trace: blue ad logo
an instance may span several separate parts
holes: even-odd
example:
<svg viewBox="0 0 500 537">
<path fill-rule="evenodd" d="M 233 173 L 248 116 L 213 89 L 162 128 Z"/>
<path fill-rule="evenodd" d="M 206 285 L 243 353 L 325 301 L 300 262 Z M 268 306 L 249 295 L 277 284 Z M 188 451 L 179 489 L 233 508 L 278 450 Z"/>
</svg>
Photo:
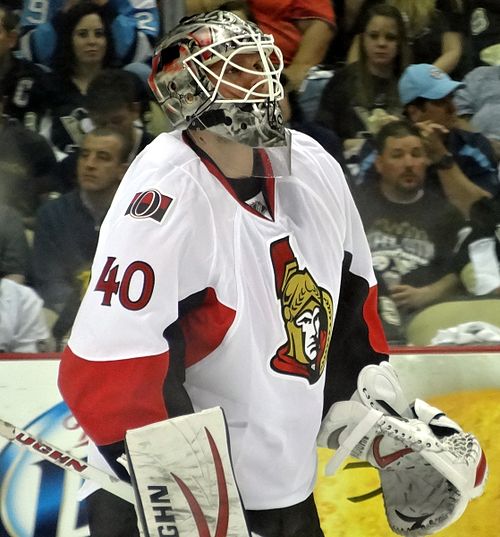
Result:
<svg viewBox="0 0 500 537">
<path fill-rule="evenodd" d="M 0 537 L 83 537 L 88 536 L 87 520 L 84 505 L 77 501 L 77 491 L 81 484 L 80 478 L 39 457 L 30 450 L 26 450 L 13 444 L 8 444 L 0 454 Z M 33 435 L 72 453 L 76 457 L 85 458 L 87 440 L 65 403 L 61 402 L 39 416 L 24 427 L 30 431 Z"/>
</svg>

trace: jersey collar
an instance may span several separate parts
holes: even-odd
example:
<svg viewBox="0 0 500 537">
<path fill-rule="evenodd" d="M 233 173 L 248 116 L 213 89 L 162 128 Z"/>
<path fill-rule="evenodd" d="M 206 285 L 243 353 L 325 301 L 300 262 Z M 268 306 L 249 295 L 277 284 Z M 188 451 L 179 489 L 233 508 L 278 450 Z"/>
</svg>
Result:
<svg viewBox="0 0 500 537">
<path fill-rule="evenodd" d="M 261 218 L 273 221 L 275 220 L 275 178 L 273 175 L 272 167 L 268 156 L 263 148 L 258 148 L 254 149 L 254 155 L 255 159 L 254 170 L 255 176 L 264 176 L 262 190 L 269 212 L 269 217 L 262 214 L 246 203 L 238 194 L 231 183 L 235 183 L 227 178 L 210 156 L 194 143 L 185 130 L 182 134 L 183 140 L 200 158 L 202 162 L 208 170 L 224 187 L 235 200 L 247 211 Z M 240 180 L 245 181 L 245 177 Z"/>
</svg>

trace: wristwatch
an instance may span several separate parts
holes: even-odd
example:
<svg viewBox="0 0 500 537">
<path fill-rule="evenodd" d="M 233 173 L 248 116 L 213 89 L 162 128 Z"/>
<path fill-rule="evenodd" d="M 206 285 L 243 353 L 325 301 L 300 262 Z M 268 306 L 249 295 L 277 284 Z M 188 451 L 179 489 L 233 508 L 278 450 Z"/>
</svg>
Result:
<svg viewBox="0 0 500 537">
<path fill-rule="evenodd" d="M 455 161 L 453 155 L 448 153 L 441 157 L 435 164 L 436 168 L 439 170 L 448 170 L 452 168 L 455 163 Z"/>
</svg>

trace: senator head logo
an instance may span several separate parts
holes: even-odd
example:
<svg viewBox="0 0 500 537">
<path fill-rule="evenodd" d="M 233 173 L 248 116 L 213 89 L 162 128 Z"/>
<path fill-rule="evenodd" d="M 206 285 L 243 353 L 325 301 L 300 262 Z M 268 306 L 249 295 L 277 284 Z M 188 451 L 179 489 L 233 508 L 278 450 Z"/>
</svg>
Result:
<svg viewBox="0 0 500 537">
<path fill-rule="evenodd" d="M 289 238 L 285 237 L 271 244 L 271 256 L 275 275 L 276 291 L 281 304 L 281 312 L 287 337 L 286 341 L 277 351 L 270 363 L 272 369 L 280 373 L 306 378 L 311 385 L 320 378 L 325 368 L 329 343 L 333 325 L 333 302 L 330 293 L 325 289 L 320 287 L 306 268 L 300 269 L 296 258 L 289 244 Z"/>
</svg>

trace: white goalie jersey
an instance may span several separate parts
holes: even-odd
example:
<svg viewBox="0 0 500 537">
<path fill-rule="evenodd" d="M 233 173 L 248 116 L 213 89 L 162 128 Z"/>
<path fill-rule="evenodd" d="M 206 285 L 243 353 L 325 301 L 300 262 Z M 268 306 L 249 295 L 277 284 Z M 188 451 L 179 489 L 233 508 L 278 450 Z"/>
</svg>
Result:
<svg viewBox="0 0 500 537">
<path fill-rule="evenodd" d="M 59 385 L 63 396 L 88 436 L 100 447 L 123 439 L 127 430 L 159 421 L 171 416 L 164 395 L 164 381 L 180 355 L 185 372 L 184 386 L 196 411 L 221 406 L 226 417 L 236 480 L 246 509 L 269 509 L 292 505 L 305 499 L 313 490 L 316 474 L 316 442 L 325 398 L 344 398 L 354 390 L 358 371 L 368 363 L 377 363 L 386 356 L 386 344 L 376 312 L 376 284 L 363 228 L 340 167 L 321 147 L 307 136 L 294 132 L 292 138 L 292 176 L 266 179 L 263 192 L 269 213 L 264 216 L 237 198 L 228 181 L 211 161 L 202 161 L 179 133 L 162 134 L 138 156 L 125 176 L 102 227 L 90 282 L 61 363 Z M 325 387 L 327 356 L 332 372 Z"/>
</svg>

